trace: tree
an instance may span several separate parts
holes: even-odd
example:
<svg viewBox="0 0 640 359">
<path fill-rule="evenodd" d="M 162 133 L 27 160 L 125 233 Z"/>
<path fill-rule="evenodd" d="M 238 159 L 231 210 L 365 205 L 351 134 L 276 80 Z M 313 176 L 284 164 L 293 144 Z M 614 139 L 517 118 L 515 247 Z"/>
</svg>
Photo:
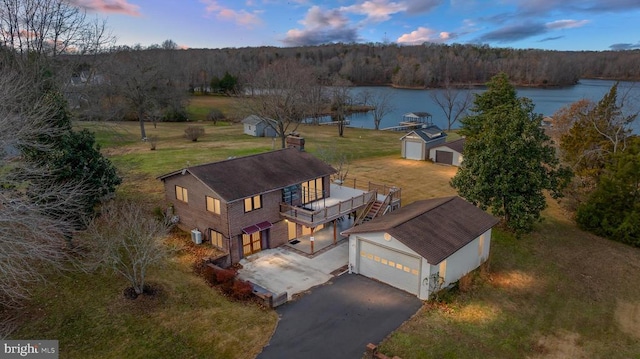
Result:
<svg viewBox="0 0 640 359">
<path fill-rule="evenodd" d="M 515 89 L 510 83 L 506 74 L 502 73 L 492 78 L 487 85 L 489 90 L 476 97 L 471 115 L 463 119 L 460 133 L 466 137 L 464 161 L 451 183 L 461 196 L 484 209 L 490 209 L 494 215 L 502 217 L 507 226 L 519 234 L 531 231 L 534 223 L 540 220 L 540 213 L 546 207 L 545 190 L 550 190 L 553 198 L 558 198 L 569 176 L 569 172 L 560 166 L 549 138 L 540 127 L 541 115 L 533 112 L 534 106 L 529 99 L 517 97 Z"/>
<path fill-rule="evenodd" d="M 449 80 L 446 80 L 442 89 L 430 91 L 430 96 L 433 100 L 443 112 L 447 120 L 447 131 L 450 131 L 455 123 L 466 114 L 472 103 L 472 99 L 471 92 L 466 89 L 457 88 L 452 85 Z"/>
<path fill-rule="evenodd" d="M 377 94 L 372 96 L 370 100 L 371 106 L 373 107 L 372 111 L 374 123 L 375 130 L 379 130 L 382 119 L 388 114 L 394 110 L 393 103 L 393 95 L 389 92 L 381 92 Z"/>
<path fill-rule="evenodd" d="M 86 197 L 95 194 L 94 189 L 79 180 L 59 181 L 59 169 L 23 159 L 22 151 L 26 148 L 46 154 L 56 151 L 54 142 L 41 141 L 45 138 L 62 138 L 66 132 L 56 121 L 60 107 L 39 91 L 40 85 L 34 82 L 33 74 L 28 75 L 5 67 L 0 69 L 0 141 L 0 306 L 8 307 L 20 305 L 21 301 L 29 295 L 30 286 L 44 279 L 44 274 L 52 269 L 63 269 L 68 259 L 67 238 L 77 230 L 76 222 L 79 213 L 84 213 Z"/>
<path fill-rule="evenodd" d="M 166 220 L 159 220 L 151 215 L 139 204 L 129 201 L 112 201 L 103 206 L 100 214 L 88 228 L 88 232 L 92 249 L 98 263 L 104 265 L 123 277 L 130 283 L 136 294 L 141 295 L 144 291 L 148 270 L 155 266 L 160 265 L 168 253 L 163 241 L 172 225 Z"/>
<path fill-rule="evenodd" d="M 576 221 L 581 228 L 618 241 L 640 247 L 640 137 L 635 136 L 630 139 L 629 147 L 623 152 L 619 152 L 612 156 L 611 160 L 605 167 L 603 175 L 599 179 L 597 187 L 589 196 L 586 201 L 579 205 L 576 215 Z"/>
<path fill-rule="evenodd" d="M 352 101 L 349 90 L 350 81 L 339 78 L 335 78 L 331 87 L 331 115 L 332 119 L 337 125 L 339 137 L 343 137 L 347 121 L 346 119 L 347 113 L 352 105 Z"/>
<path fill-rule="evenodd" d="M 254 80 L 250 85 L 253 94 L 244 102 L 246 111 L 257 116 L 273 120 L 268 122 L 281 140 L 282 149 L 286 147 L 286 137 L 289 132 L 293 132 L 304 119 L 310 116 L 312 107 L 309 103 L 310 95 L 314 87 L 318 85 L 312 70 L 303 66 L 295 60 L 281 60 L 271 64 L 259 71 Z"/>
</svg>

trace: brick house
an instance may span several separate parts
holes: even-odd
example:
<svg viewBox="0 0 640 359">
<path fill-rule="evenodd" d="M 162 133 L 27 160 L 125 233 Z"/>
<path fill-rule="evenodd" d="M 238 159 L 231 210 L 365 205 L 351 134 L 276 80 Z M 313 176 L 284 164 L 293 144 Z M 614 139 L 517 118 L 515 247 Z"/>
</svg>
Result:
<svg viewBox="0 0 640 359">
<path fill-rule="evenodd" d="M 173 204 L 174 210 L 179 219 L 178 226 L 185 231 L 197 231 L 202 237 L 204 243 L 214 246 L 228 254 L 219 264 L 226 266 L 235 264 L 245 257 L 267 248 L 274 248 L 300 236 L 311 233 L 315 230 L 332 230 L 335 237 L 337 221 L 349 214 L 368 208 L 377 201 L 377 190 L 368 191 L 351 189 L 347 191 L 341 186 L 331 183 L 330 177 L 337 170 L 304 150 L 304 139 L 300 137 L 287 138 L 289 148 L 184 168 L 158 177 L 164 184 L 166 199 Z"/>
</svg>

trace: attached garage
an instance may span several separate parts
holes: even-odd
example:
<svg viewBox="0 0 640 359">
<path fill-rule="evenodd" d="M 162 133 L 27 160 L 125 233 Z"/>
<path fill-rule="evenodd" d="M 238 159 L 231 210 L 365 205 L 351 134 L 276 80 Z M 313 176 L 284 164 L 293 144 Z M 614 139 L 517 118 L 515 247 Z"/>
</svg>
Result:
<svg viewBox="0 0 640 359">
<path fill-rule="evenodd" d="M 419 271 L 421 262 L 420 257 L 416 254 L 412 254 L 378 244 L 374 242 L 358 237 L 359 259 L 359 273 L 370 278 L 373 278 L 396 287 L 410 293 L 417 295 L 419 294 Z"/>
<path fill-rule="evenodd" d="M 435 291 L 457 281 L 463 276 L 481 265 L 489 257 L 491 230 L 498 220 L 475 206 L 456 196 L 418 201 L 393 212 L 352 228 L 342 233 L 349 235 L 349 267 L 350 273 L 360 274 L 383 282 L 417 296 L 425 301 Z"/>
</svg>

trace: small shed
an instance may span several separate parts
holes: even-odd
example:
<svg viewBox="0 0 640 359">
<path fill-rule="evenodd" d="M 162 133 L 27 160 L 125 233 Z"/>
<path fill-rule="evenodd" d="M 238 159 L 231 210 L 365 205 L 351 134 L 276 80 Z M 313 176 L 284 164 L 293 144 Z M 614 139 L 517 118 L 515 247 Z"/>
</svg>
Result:
<svg viewBox="0 0 640 359">
<path fill-rule="evenodd" d="M 461 138 L 454 141 L 444 143 L 444 144 L 439 146 L 433 147 L 429 150 L 429 158 L 435 163 L 451 165 L 459 167 L 462 162 L 463 158 L 463 150 L 465 139 Z"/>
<path fill-rule="evenodd" d="M 278 137 L 274 127 L 275 121 L 271 119 L 265 118 L 255 115 L 251 115 L 242 120 L 244 128 L 244 132 L 245 134 L 257 137 Z"/>
<path fill-rule="evenodd" d="M 401 154 L 403 158 L 414 160 L 427 160 L 429 157 L 429 150 L 433 147 L 445 143 L 447 135 L 442 129 L 435 125 L 428 125 L 412 131 L 400 138 L 402 143 Z"/>
<path fill-rule="evenodd" d="M 378 280 L 415 295 L 424 300 L 428 299 L 431 294 L 457 281 L 466 274 L 480 266 L 489 256 L 492 227 L 497 224 L 498 220 L 460 197 L 454 196 L 414 202 L 393 212 L 347 230 L 343 234 L 349 235 L 349 264 L 350 272 L 360 274 Z"/>
</svg>

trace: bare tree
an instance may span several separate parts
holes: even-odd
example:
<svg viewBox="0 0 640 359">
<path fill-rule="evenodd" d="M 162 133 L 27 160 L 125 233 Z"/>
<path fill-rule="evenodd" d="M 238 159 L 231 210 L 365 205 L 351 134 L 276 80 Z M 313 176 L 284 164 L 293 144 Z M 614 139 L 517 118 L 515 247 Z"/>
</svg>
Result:
<svg viewBox="0 0 640 359">
<path fill-rule="evenodd" d="M 331 107 L 332 119 L 337 125 L 339 137 L 343 137 L 345 128 L 347 123 L 346 117 L 349 110 L 352 105 L 352 99 L 349 91 L 351 83 L 347 80 L 337 77 L 332 81 L 331 94 Z"/>
<path fill-rule="evenodd" d="M 393 96 L 391 92 L 384 91 L 372 96 L 369 101 L 373 107 L 372 111 L 374 123 L 375 130 L 379 130 L 382 119 L 388 114 L 394 110 L 393 103 Z"/>
<path fill-rule="evenodd" d="M 259 71 L 252 83 L 248 85 L 253 95 L 245 102 L 245 110 L 254 115 L 273 120 L 270 124 L 274 129 L 281 140 L 281 147 L 285 148 L 287 134 L 296 130 L 298 126 L 303 120 L 311 115 L 313 106 L 309 103 L 314 97 L 310 95 L 318 84 L 312 70 L 301 65 L 296 60 L 284 60 L 275 62 Z"/>
<path fill-rule="evenodd" d="M 89 226 L 88 233 L 97 260 L 123 277 L 130 283 L 136 294 L 143 294 L 148 270 L 154 266 L 161 264 L 168 253 L 167 248 L 163 242 L 164 237 L 168 234 L 171 224 L 167 221 L 155 218 L 139 204 L 131 201 L 113 201 L 103 206 L 100 216 Z"/>
<path fill-rule="evenodd" d="M 451 131 L 454 124 L 465 115 L 467 111 L 473 103 L 473 99 L 469 90 L 455 87 L 447 79 L 442 89 L 431 91 L 430 96 L 433 100 L 442 110 L 447 120 L 447 131 Z"/>
<path fill-rule="evenodd" d="M 28 296 L 30 286 L 43 278 L 45 271 L 52 269 L 61 269 L 66 262 L 68 247 L 67 237 L 76 231 L 75 219 L 82 211 L 85 196 L 92 190 L 83 183 L 71 181 L 63 183 L 55 181 L 55 170 L 23 161 L 21 157 L 21 149 L 26 147 L 46 151 L 51 150 L 50 145 L 37 139 L 43 136 L 55 137 L 61 135 L 61 130 L 51 120 L 55 115 L 56 110 L 45 97 L 34 95 L 34 84 L 31 78 L 6 69 L 0 70 L 0 139 L 0 215 L 0 306 L 17 306 L 20 300 Z"/>
</svg>

